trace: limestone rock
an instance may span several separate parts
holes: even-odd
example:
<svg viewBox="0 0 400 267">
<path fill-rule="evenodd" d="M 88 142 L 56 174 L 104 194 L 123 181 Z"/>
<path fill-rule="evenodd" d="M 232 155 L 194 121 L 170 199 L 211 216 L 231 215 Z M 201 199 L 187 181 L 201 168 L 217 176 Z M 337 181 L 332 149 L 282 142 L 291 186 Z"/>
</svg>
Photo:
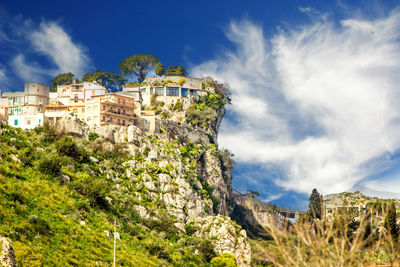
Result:
<svg viewBox="0 0 400 267">
<path fill-rule="evenodd" d="M 86 135 L 85 132 L 85 123 L 77 118 L 76 116 L 70 114 L 66 114 L 60 121 L 58 121 L 55 127 L 56 132 L 60 134 L 64 133 L 65 134 L 76 135 L 74 136 L 82 137 Z"/>
<path fill-rule="evenodd" d="M 251 258 L 251 250 L 250 246 L 247 241 L 247 236 L 245 231 L 241 229 L 238 225 L 234 224 L 229 218 L 221 215 L 215 216 L 208 216 L 204 218 L 197 218 L 195 221 L 196 225 L 200 225 L 201 228 L 196 234 L 200 236 L 206 236 L 214 240 L 215 252 L 220 255 L 224 253 L 228 253 L 234 255 L 239 266 L 250 266 Z"/>
<path fill-rule="evenodd" d="M 146 208 L 142 206 L 138 205 L 135 205 L 137 206 L 134 206 L 135 210 L 139 213 L 139 216 L 143 218 L 148 219 L 150 218 L 150 216 L 147 212 Z"/>
<path fill-rule="evenodd" d="M 15 267 L 16 265 L 15 255 L 14 250 L 10 242 L 4 237 L 0 237 L 0 266 L 9 267 Z"/>
<path fill-rule="evenodd" d="M 69 176 L 62 173 L 59 175 L 59 180 L 63 183 L 70 183 L 70 181 L 71 181 Z"/>
</svg>

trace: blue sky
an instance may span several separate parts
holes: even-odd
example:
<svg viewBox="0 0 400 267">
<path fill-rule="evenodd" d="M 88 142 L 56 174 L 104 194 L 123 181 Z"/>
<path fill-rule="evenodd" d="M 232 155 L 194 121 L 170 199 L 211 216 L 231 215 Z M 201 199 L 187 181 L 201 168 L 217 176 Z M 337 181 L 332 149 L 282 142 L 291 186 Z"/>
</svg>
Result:
<svg viewBox="0 0 400 267">
<path fill-rule="evenodd" d="M 400 139 L 397 135 L 400 126 L 399 91 L 400 51 L 400 13 L 397 1 L 247 1 L 167 1 L 84 1 L 39 1 L 3 0 L 0 4 L 0 90 L 5 91 L 21 90 L 25 80 L 47 83 L 57 74 L 71 71 L 79 76 L 96 69 L 118 72 L 120 60 L 136 53 L 156 54 L 165 65 L 185 65 L 193 76 L 210 75 L 231 85 L 233 102 L 222 125 L 219 140 L 220 145 L 233 151 L 237 163 L 233 181 L 234 187 L 244 192 L 248 189 L 259 191 L 263 200 L 290 207 L 306 208 L 309 192 L 315 187 L 322 193 L 341 192 L 359 183 L 378 190 L 395 191 L 400 187 L 398 175 Z"/>
</svg>

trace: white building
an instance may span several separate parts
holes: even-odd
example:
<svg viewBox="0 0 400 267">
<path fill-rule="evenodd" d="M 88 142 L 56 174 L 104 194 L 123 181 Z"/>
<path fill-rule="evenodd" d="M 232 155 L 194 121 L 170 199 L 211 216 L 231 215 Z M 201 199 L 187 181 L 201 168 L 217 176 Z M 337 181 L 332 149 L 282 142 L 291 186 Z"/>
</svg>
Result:
<svg viewBox="0 0 400 267">
<path fill-rule="evenodd" d="M 11 126 L 18 127 L 23 129 L 27 129 L 34 128 L 37 126 L 42 126 L 44 122 L 44 110 L 45 106 L 49 104 L 49 87 L 38 83 L 26 83 L 23 92 L 6 92 L 2 94 L 1 100 L 2 106 L 7 108 L 8 116 L 8 124 Z"/>
</svg>

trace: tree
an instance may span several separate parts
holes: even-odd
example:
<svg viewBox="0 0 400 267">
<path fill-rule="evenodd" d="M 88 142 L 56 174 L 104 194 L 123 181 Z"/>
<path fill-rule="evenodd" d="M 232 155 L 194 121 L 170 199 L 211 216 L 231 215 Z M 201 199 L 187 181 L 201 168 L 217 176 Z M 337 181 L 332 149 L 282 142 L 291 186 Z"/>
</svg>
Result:
<svg viewBox="0 0 400 267">
<path fill-rule="evenodd" d="M 121 91 L 120 90 L 121 86 L 125 84 L 127 81 L 127 79 L 123 78 L 121 74 L 117 74 L 112 72 L 103 72 L 99 69 L 95 71 L 97 72 L 90 72 L 85 74 L 82 79 L 84 81 L 96 81 L 106 88 L 111 92 Z"/>
<path fill-rule="evenodd" d="M 56 77 L 51 80 L 50 91 L 51 92 L 56 92 L 57 90 L 57 85 L 63 85 L 72 84 L 73 80 L 73 79 L 75 75 L 70 72 L 69 73 L 65 73 L 57 75 Z"/>
<path fill-rule="evenodd" d="M 395 239 L 398 237 L 398 227 L 396 223 L 396 208 L 394 203 L 392 202 L 388 209 L 387 216 L 386 214 L 384 225 L 386 229 L 392 238 Z"/>
<path fill-rule="evenodd" d="M 135 74 L 138 78 L 139 83 L 143 82 L 147 75 L 150 70 L 155 67 L 159 60 L 158 58 L 152 55 L 146 54 L 135 54 L 121 61 L 120 65 L 120 69 L 123 75 Z"/>
<path fill-rule="evenodd" d="M 156 75 L 160 76 L 164 75 L 165 71 L 165 69 L 164 65 L 160 62 L 158 63 L 157 64 L 155 70 Z"/>
<path fill-rule="evenodd" d="M 169 66 L 165 74 L 167 76 L 187 76 L 188 74 L 185 68 L 182 66 L 170 65 L 172 66 Z"/>
<path fill-rule="evenodd" d="M 310 196 L 309 201 L 309 212 L 310 212 L 312 217 L 315 218 L 321 219 L 322 215 L 322 195 L 318 193 L 318 191 L 314 188 Z"/>
</svg>

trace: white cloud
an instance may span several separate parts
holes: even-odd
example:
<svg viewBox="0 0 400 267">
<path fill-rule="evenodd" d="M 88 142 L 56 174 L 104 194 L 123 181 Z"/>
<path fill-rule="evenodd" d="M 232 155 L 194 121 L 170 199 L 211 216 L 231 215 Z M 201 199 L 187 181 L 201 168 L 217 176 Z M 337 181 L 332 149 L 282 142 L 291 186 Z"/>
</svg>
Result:
<svg viewBox="0 0 400 267">
<path fill-rule="evenodd" d="M 20 16 L 13 17 L 9 16 L 0 7 L 0 14 L 4 16 L 0 18 L 0 49 L 4 62 L 13 71 L 8 71 L 12 79 L 16 77 L 24 81 L 35 81 L 44 83 L 48 83 L 51 78 L 61 73 L 71 72 L 78 76 L 81 76 L 91 69 L 91 61 L 87 53 L 87 49 L 72 38 L 58 22 L 45 20 L 38 24 L 31 20 Z"/>
<path fill-rule="evenodd" d="M 18 54 L 11 62 L 10 64 L 14 71 L 17 76 L 26 82 L 44 82 L 44 81 L 51 71 L 42 68 L 38 63 L 33 62 L 28 62 L 23 54 Z"/>
<path fill-rule="evenodd" d="M 400 149 L 400 86 L 400 12 L 396 11 L 386 17 L 374 20 L 351 19 L 342 21 L 339 27 L 324 17 L 307 25 L 280 30 L 272 39 L 266 39 L 261 27 L 246 21 L 231 23 L 227 36 L 238 48 L 234 51 L 230 51 L 191 70 L 197 76 L 211 75 L 217 79 L 229 83 L 232 91 L 232 116 L 236 120 L 223 122 L 219 139 L 219 144 L 232 150 L 238 162 L 253 163 L 264 165 L 273 164 L 283 169 L 285 178 L 276 178 L 274 182 L 285 189 L 308 193 L 315 187 L 323 193 L 337 192 L 347 190 L 364 178 L 382 171 L 369 167 L 376 159 Z M 380 160 L 380 168 L 386 167 Z"/>
<path fill-rule="evenodd" d="M 38 30 L 33 31 L 29 34 L 29 38 L 32 43 L 34 50 L 46 56 L 56 65 L 58 69 L 54 71 L 55 74 L 71 72 L 79 76 L 83 75 L 90 65 L 90 60 L 86 53 L 86 49 L 83 47 L 73 42 L 71 38 L 60 25 L 54 22 L 42 22 L 40 25 Z"/>
</svg>

